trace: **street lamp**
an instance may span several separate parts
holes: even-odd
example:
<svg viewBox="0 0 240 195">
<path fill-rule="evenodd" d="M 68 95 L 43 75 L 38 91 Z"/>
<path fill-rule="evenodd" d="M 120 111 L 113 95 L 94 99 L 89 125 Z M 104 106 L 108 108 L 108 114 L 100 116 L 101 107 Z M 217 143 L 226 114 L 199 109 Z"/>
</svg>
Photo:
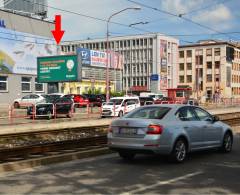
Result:
<svg viewBox="0 0 240 195">
<path fill-rule="evenodd" d="M 110 61 L 109 56 L 110 56 L 109 49 L 109 23 L 112 18 L 113 17 L 120 13 L 125 11 L 128 10 L 132 9 L 133 10 L 139 10 L 142 8 L 140 7 L 130 7 L 126 8 L 114 13 L 108 18 L 107 23 L 107 41 L 106 39 L 107 45 L 107 49 L 106 47 L 107 53 L 107 61 L 106 76 L 106 100 L 108 103 L 110 94 L 109 87 L 109 64 L 110 66 L 109 59 Z"/>
</svg>

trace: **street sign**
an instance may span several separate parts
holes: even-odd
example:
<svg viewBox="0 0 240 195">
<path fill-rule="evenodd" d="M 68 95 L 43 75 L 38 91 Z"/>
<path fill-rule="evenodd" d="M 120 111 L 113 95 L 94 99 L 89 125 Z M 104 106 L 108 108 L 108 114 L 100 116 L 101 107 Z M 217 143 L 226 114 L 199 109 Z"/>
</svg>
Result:
<svg viewBox="0 0 240 195">
<path fill-rule="evenodd" d="M 151 81 L 158 81 L 159 79 L 159 75 L 157 74 L 152 74 L 151 77 Z"/>
<path fill-rule="evenodd" d="M 37 75 L 38 81 L 39 83 L 60 82 L 67 82 L 80 81 L 81 79 L 81 66 L 77 59 L 77 55 L 65 55 L 63 56 L 39 57 L 37 59 Z"/>
</svg>

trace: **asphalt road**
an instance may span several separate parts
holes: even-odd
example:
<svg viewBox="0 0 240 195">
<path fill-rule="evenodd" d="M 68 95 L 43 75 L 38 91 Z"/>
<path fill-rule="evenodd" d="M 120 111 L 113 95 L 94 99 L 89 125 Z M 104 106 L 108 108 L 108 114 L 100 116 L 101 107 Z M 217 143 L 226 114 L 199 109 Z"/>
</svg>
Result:
<svg viewBox="0 0 240 195">
<path fill-rule="evenodd" d="M 92 194 L 142 194 L 147 193 L 156 194 L 181 194 L 185 193 L 194 194 L 240 194 L 240 134 L 236 134 L 234 145 L 232 153 L 228 154 L 224 154 L 217 151 L 202 152 L 191 154 L 184 164 L 173 164 L 168 162 L 164 157 L 156 156 L 148 156 L 140 155 L 132 162 L 126 162 L 119 158 L 117 154 L 106 155 L 90 159 L 78 160 L 71 162 L 25 170 L 19 172 L 0 174 L 0 194 L 37 194 L 42 193 L 61 194 L 65 193 Z"/>
</svg>

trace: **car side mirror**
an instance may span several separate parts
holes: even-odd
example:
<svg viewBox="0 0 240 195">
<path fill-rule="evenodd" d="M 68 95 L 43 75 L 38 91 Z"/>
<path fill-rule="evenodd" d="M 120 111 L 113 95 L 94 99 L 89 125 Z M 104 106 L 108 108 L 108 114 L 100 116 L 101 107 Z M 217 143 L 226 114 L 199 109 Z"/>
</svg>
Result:
<svg viewBox="0 0 240 195">
<path fill-rule="evenodd" d="M 214 115 L 213 118 L 213 120 L 211 121 L 216 122 L 220 120 L 220 118 L 219 117 Z"/>
</svg>

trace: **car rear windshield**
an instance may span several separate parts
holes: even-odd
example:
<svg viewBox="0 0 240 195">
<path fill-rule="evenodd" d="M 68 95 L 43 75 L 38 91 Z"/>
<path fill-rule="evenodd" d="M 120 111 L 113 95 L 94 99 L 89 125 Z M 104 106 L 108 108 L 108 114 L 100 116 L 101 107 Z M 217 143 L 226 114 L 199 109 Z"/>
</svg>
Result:
<svg viewBox="0 0 240 195">
<path fill-rule="evenodd" d="M 146 107 L 144 108 L 140 108 L 124 116 L 124 118 L 134 118 L 151 119 L 163 119 L 166 114 L 168 113 L 171 108 L 167 107 Z"/>
</svg>

